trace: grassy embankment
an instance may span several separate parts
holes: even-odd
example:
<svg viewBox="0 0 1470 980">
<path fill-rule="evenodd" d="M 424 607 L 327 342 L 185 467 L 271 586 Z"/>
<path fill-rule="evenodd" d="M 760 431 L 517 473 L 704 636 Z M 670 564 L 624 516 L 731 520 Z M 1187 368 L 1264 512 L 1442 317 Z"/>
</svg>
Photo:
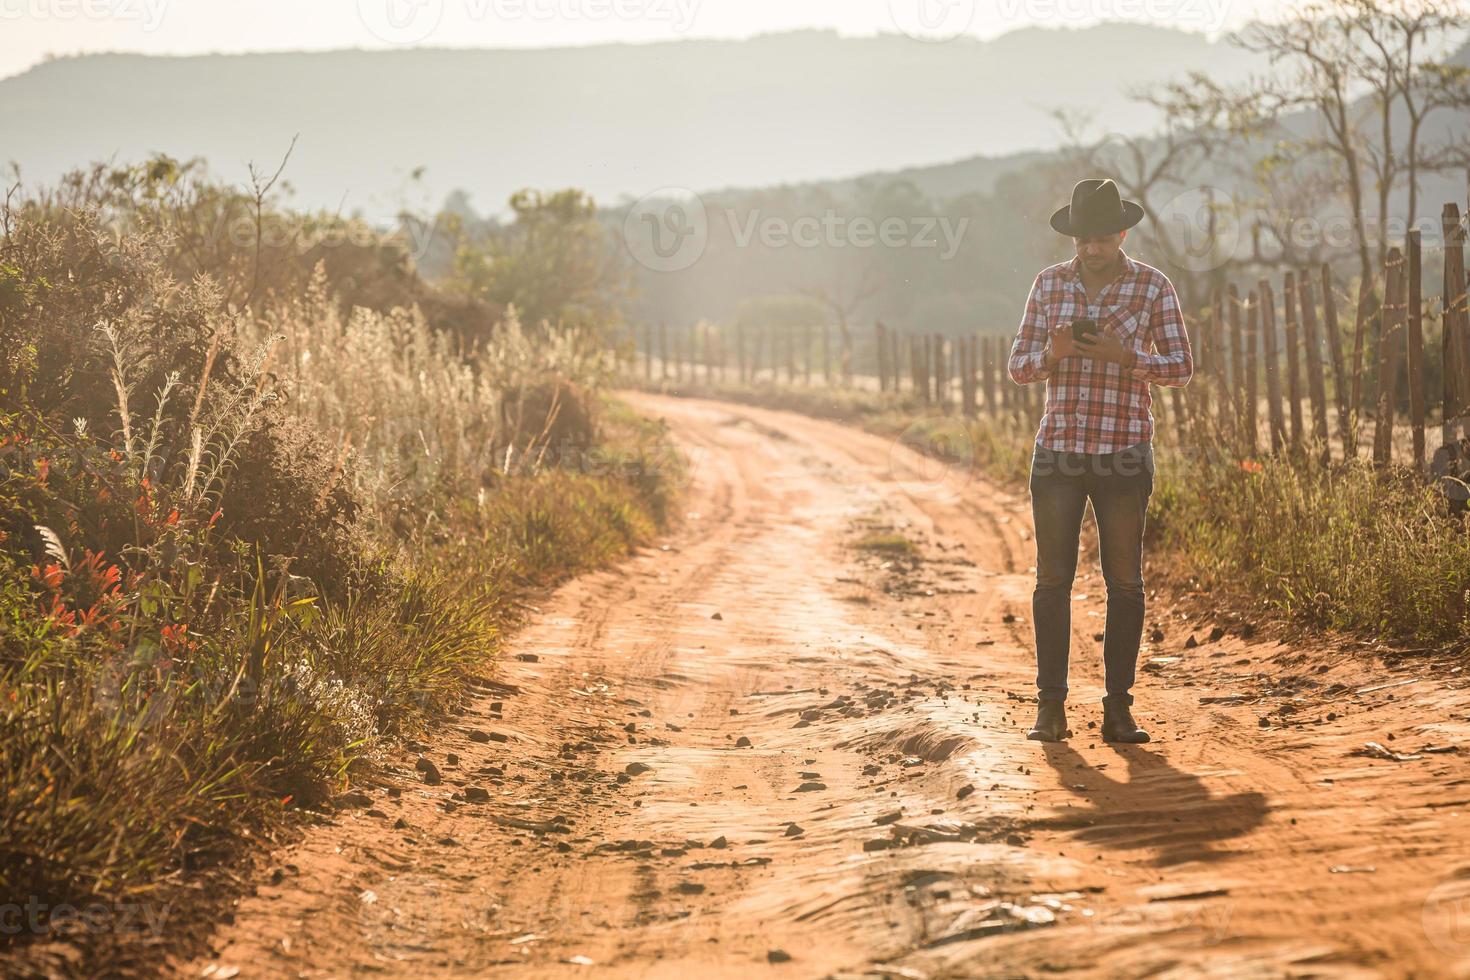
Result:
<svg viewBox="0 0 1470 980">
<path fill-rule="evenodd" d="M 574 331 L 522 328 L 515 317 L 437 295 L 411 273 L 399 251 L 358 226 L 331 245 L 299 246 L 326 218 L 278 213 L 290 244 L 268 248 L 199 233 L 229 214 L 251 216 L 250 199 L 161 167 L 83 173 L 53 192 L 12 197 L 0 215 L 0 874 L 0 973 L 25 971 L 28 957 L 59 936 L 88 955 L 146 948 L 201 906 L 199 883 L 347 785 L 397 739 L 422 732 L 465 698 L 469 679 L 489 670 L 528 593 L 626 553 L 662 522 L 680 470 L 661 432 L 606 399 L 599 340 Z"/>
</svg>

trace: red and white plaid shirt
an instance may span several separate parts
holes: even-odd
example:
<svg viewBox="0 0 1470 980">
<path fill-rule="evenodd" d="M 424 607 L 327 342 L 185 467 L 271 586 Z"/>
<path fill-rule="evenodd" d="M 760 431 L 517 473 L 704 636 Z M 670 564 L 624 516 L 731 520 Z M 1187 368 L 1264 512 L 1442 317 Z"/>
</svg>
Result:
<svg viewBox="0 0 1470 980">
<path fill-rule="evenodd" d="M 1192 353 L 1175 288 L 1162 272 L 1123 254 L 1124 271 L 1090 303 L 1080 277 L 1080 260 L 1076 258 L 1045 268 L 1034 281 L 1008 362 L 1009 375 L 1018 385 L 1047 381 L 1045 410 L 1036 439 L 1043 447 L 1059 452 L 1114 453 L 1148 440 L 1153 436 L 1150 384 L 1184 386 L 1193 373 Z M 1093 317 L 1101 330 L 1116 337 L 1138 357 L 1132 369 L 1079 355 L 1065 357 L 1048 369 L 1044 359 L 1049 330 L 1083 317 Z"/>
</svg>

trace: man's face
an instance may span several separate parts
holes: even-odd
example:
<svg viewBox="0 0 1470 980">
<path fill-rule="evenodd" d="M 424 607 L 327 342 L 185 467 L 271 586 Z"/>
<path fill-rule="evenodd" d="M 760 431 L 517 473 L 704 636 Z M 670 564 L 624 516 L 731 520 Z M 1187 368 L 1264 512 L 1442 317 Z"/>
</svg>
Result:
<svg viewBox="0 0 1470 980">
<path fill-rule="evenodd" d="M 1085 268 L 1092 272 L 1102 272 L 1112 267 L 1116 261 L 1127 233 L 1126 230 L 1106 236 L 1083 238 L 1074 238 L 1076 253 Z"/>
</svg>

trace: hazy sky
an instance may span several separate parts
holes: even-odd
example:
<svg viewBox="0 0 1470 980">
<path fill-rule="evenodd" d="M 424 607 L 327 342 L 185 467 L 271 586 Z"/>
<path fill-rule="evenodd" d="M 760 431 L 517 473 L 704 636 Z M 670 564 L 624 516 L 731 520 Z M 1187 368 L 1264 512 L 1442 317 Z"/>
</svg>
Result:
<svg viewBox="0 0 1470 980">
<path fill-rule="evenodd" d="M 403 45 L 499 47 L 575 45 L 611 41 L 645 42 L 692 37 L 736 37 L 808 27 L 832 28 L 853 35 L 900 31 L 936 42 L 964 33 L 986 38 L 1030 24 L 1082 26 L 1101 20 L 1144 20 L 1215 34 L 1283 6 L 1280 0 L 0 0 L 0 77 L 16 74 L 49 55 L 105 50 L 163 53 L 368 47 Z"/>
</svg>

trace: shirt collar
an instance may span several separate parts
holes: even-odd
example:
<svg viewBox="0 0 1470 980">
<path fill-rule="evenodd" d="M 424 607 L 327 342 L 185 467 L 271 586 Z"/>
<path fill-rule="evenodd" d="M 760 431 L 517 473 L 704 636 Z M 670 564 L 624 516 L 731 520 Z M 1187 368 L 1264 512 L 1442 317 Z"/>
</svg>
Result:
<svg viewBox="0 0 1470 980">
<path fill-rule="evenodd" d="M 1131 258 L 1126 251 L 1119 249 L 1123 259 L 1124 268 L 1121 274 L 1109 286 L 1118 286 L 1125 285 L 1139 277 L 1141 273 L 1141 264 Z M 1066 277 L 1081 287 L 1082 283 L 1080 272 L 1081 268 L 1080 257 L 1075 255 L 1065 266 Z"/>
</svg>

